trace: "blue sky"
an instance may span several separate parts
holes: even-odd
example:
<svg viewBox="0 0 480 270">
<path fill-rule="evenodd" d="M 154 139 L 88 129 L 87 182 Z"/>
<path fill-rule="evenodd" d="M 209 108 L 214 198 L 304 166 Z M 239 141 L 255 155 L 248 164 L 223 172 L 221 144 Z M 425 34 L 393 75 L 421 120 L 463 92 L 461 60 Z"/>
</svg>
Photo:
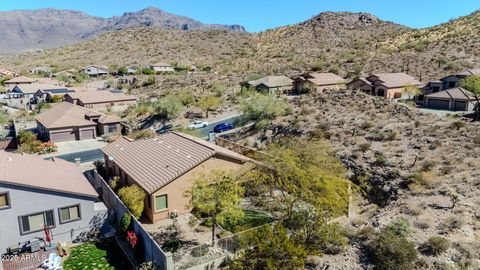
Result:
<svg viewBox="0 0 480 270">
<path fill-rule="evenodd" d="M 106 0 L 0 0 L 0 10 L 31 9 L 50 7 L 61 9 L 71 9 L 80 10 L 92 15 L 107 17 L 114 15 L 121 15 L 127 11 L 136 11 L 149 6 L 154 6 L 171 13 L 188 16 L 206 23 L 240 24 L 246 27 L 248 31 L 255 32 L 279 26 L 301 22 L 323 11 L 336 11 L 369 12 L 383 19 L 417 28 L 428 27 L 461 16 L 467 15 L 480 8 L 480 1 L 474 0 L 335 0 L 236 0 Z"/>
</svg>

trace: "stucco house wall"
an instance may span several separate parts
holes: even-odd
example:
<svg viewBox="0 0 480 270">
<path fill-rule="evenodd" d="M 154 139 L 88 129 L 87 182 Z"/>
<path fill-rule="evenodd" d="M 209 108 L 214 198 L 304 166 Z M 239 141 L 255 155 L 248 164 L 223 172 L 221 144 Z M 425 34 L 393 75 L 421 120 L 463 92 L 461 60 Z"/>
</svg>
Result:
<svg viewBox="0 0 480 270">
<path fill-rule="evenodd" d="M 22 235 L 20 228 L 19 217 L 44 211 L 53 210 L 54 218 L 54 226 L 51 230 L 53 237 L 53 243 L 58 242 L 72 241 L 81 233 L 89 230 L 93 219 L 96 215 L 94 208 L 95 198 L 31 188 L 8 184 L 0 183 L 0 193 L 8 192 L 9 199 L 11 208 L 0 210 L 0 253 L 3 254 L 9 246 L 35 239 L 37 237 L 43 238 L 45 235 L 43 230 Z M 76 221 L 61 224 L 59 217 L 59 208 L 70 206 L 79 205 L 81 219 Z M 105 213 L 99 213 L 100 216 Z"/>
</svg>

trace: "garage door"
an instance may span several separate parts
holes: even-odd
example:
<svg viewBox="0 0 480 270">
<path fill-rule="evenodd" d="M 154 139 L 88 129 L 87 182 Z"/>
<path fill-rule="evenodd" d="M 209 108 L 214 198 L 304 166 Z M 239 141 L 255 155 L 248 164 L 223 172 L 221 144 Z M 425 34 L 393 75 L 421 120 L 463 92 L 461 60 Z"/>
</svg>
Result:
<svg viewBox="0 0 480 270">
<path fill-rule="evenodd" d="M 428 106 L 429 108 L 438 109 L 442 109 L 447 110 L 449 107 L 449 102 L 448 100 L 444 100 L 428 99 Z"/>
<path fill-rule="evenodd" d="M 81 130 L 80 133 L 80 140 L 84 140 L 93 139 L 95 138 L 95 134 L 93 129 L 88 129 L 90 130 Z"/>
<path fill-rule="evenodd" d="M 50 140 L 53 142 L 58 142 L 71 141 L 76 140 L 75 132 L 71 131 L 64 131 L 60 132 L 50 133 Z"/>
<path fill-rule="evenodd" d="M 454 110 L 459 111 L 466 111 L 467 109 L 467 102 L 455 101 L 454 108 Z"/>
</svg>

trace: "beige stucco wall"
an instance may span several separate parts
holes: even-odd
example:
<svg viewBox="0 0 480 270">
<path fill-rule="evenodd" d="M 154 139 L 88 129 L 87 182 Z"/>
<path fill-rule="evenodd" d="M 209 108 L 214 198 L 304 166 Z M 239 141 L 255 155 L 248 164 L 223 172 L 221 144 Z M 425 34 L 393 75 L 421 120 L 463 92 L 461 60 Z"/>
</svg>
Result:
<svg viewBox="0 0 480 270">
<path fill-rule="evenodd" d="M 202 174 L 207 174 L 214 170 L 239 170 L 243 164 L 236 161 L 218 156 L 214 156 L 191 170 L 166 186 L 156 192 L 149 197 L 152 208 L 151 210 L 146 203 L 145 212 L 151 221 L 155 221 L 167 218 L 169 218 L 170 213 L 175 210 L 180 214 L 189 212 L 190 210 L 187 206 L 190 200 L 185 194 L 186 191 L 191 189 L 194 181 Z M 155 196 L 162 195 L 167 194 L 168 209 L 154 213 L 154 200 Z"/>
</svg>

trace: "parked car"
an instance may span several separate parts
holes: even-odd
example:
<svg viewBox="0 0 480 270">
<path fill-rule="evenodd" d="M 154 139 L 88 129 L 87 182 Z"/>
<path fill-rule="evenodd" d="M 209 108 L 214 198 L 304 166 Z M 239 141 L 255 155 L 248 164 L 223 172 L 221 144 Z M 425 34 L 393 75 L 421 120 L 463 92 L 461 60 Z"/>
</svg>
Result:
<svg viewBox="0 0 480 270">
<path fill-rule="evenodd" d="M 217 133 L 221 133 L 235 128 L 235 125 L 232 123 L 223 123 L 216 125 L 213 130 Z"/>
<path fill-rule="evenodd" d="M 188 125 L 187 128 L 191 129 L 195 129 L 207 127 L 208 126 L 208 122 L 199 120 L 195 121 Z"/>
<path fill-rule="evenodd" d="M 165 133 L 173 129 L 173 124 L 166 124 L 161 127 L 156 129 L 155 132 L 161 134 Z"/>
</svg>

